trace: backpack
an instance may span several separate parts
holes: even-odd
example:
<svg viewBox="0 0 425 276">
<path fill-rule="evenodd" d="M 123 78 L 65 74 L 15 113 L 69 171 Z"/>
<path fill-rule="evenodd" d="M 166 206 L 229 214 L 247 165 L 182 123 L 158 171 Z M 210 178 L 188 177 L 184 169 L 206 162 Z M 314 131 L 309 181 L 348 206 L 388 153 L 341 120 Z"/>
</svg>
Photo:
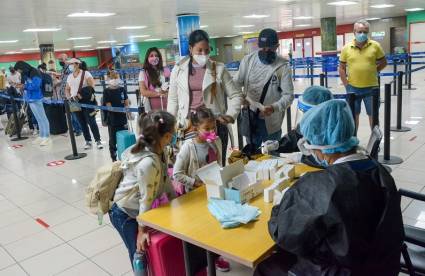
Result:
<svg viewBox="0 0 425 276">
<path fill-rule="evenodd" d="M 53 81 L 52 77 L 48 74 L 43 72 L 39 72 L 41 73 L 42 81 L 41 89 L 43 94 L 43 97 L 52 97 L 53 95 Z"/>
<path fill-rule="evenodd" d="M 116 190 L 120 182 L 123 177 L 123 170 L 121 167 L 121 161 L 117 161 L 111 164 L 103 166 L 97 170 L 95 176 L 88 186 L 86 190 L 85 198 L 86 200 L 86 205 L 91 213 L 98 215 L 99 224 L 102 224 L 102 219 L 104 214 L 108 213 L 113 203 L 113 198 Z"/>
</svg>

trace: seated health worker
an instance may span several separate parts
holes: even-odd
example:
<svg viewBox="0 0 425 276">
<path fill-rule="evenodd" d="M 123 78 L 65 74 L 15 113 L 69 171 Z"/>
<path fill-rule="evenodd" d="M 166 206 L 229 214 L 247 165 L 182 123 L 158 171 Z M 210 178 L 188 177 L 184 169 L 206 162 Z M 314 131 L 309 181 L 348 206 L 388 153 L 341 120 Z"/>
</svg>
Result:
<svg viewBox="0 0 425 276">
<path fill-rule="evenodd" d="M 399 195 L 392 176 L 376 161 L 357 151 L 358 139 L 354 136 L 355 126 L 352 114 L 346 102 L 341 100 L 330 100 L 315 107 L 305 114 L 299 127 L 305 140 L 303 144 L 324 168 L 324 170 L 305 174 L 285 193 L 280 204 L 273 208 L 269 225 L 269 233 L 278 246 L 278 251 L 258 266 L 254 275 L 398 275 L 400 264 L 400 256 L 404 235 Z"/>
</svg>

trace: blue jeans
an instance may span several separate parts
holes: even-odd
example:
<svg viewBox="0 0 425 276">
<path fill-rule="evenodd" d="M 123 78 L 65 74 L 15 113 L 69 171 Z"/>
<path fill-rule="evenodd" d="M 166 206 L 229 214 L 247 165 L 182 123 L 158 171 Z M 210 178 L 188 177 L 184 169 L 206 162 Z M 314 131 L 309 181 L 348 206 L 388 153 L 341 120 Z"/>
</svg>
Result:
<svg viewBox="0 0 425 276">
<path fill-rule="evenodd" d="M 355 114 L 360 114 L 361 110 L 361 105 L 362 99 L 365 105 L 367 116 L 372 116 L 372 96 L 371 96 L 360 99 L 359 99 L 355 101 Z M 346 92 L 349 93 L 355 93 L 356 95 L 360 95 L 367 94 L 374 90 L 377 87 L 371 87 L 359 88 L 348 84 L 346 87 Z"/>
<path fill-rule="evenodd" d="M 37 121 L 39 129 L 39 136 L 42 138 L 46 138 L 50 136 L 50 126 L 41 100 L 38 101 L 30 102 L 29 105 L 34 116 Z"/>
<path fill-rule="evenodd" d="M 72 112 L 71 115 L 71 121 L 74 132 L 79 133 L 83 132 L 82 131 L 80 124 L 76 115 L 75 112 Z"/>
<path fill-rule="evenodd" d="M 136 250 L 136 245 L 138 230 L 138 224 L 136 219 L 130 217 L 114 203 L 109 213 L 110 220 L 112 224 L 119 233 L 127 248 L 131 264 L 133 264 L 133 257 Z"/>
<path fill-rule="evenodd" d="M 282 133 L 282 131 L 280 130 L 274 133 L 270 134 L 269 135 L 266 126 L 265 120 L 260 118 L 257 118 L 255 124 L 256 125 L 256 129 L 252 134 L 252 141 L 250 141 L 251 137 L 247 137 L 247 142 L 250 144 L 254 144 L 258 149 L 261 145 L 263 141 L 264 142 L 268 140 L 272 140 L 279 141 L 281 137 Z"/>
</svg>

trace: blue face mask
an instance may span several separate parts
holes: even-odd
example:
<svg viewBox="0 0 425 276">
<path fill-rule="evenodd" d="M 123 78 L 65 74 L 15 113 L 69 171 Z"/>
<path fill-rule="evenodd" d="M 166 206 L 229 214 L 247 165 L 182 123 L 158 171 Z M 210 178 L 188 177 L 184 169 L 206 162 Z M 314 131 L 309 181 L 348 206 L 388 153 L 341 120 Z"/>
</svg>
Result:
<svg viewBox="0 0 425 276">
<path fill-rule="evenodd" d="M 362 43 L 366 41 L 367 41 L 368 37 L 367 33 L 355 33 L 355 38 L 357 42 Z"/>
<path fill-rule="evenodd" d="M 329 165 L 328 161 L 324 159 L 322 160 L 320 160 L 314 152 L 312 152 L 312 156 L 313 156 L 317 164 L 318 164 L 322 167 L 325 168 L 329 166 Z"/>
</svg>

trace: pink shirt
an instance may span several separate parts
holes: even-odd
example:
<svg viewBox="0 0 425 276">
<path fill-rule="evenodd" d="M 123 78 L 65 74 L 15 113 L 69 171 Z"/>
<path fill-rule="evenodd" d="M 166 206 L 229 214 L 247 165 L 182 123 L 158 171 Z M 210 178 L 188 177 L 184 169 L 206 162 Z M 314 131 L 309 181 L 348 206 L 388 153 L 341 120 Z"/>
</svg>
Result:
<svg viewBox="0 0 425 276">
<path fill-rule="evenodd" d="M 194 66 L 193 71 L 194 69 L 194 75 L 189 75 L 189 87 L 191 95 L 190 96 L 191 101 L 190 102 L 190 106 L 189 111 L 193 112 L 198 108 L 205 105 L 204 104 L 202 86 L 206 68 L 199 67 L 195 68 Z"/>
</svg>

